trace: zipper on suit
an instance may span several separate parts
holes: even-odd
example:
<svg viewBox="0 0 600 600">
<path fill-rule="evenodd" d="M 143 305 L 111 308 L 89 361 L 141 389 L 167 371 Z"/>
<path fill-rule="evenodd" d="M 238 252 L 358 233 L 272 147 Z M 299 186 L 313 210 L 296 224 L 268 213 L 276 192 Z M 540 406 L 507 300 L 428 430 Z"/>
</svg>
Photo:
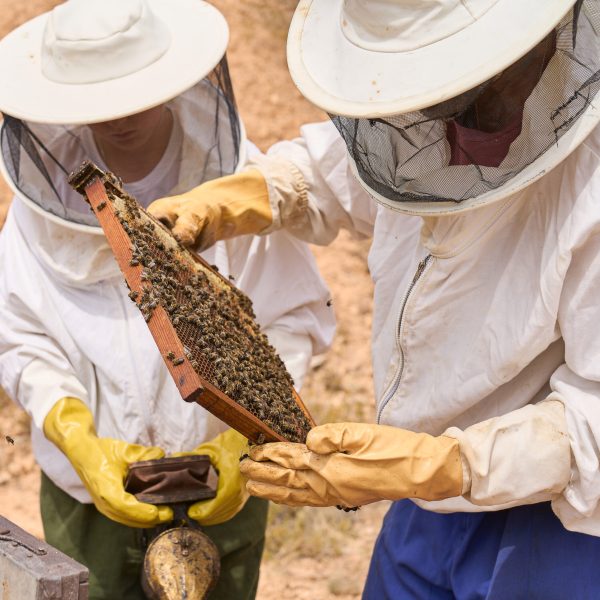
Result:
<svg viewBox="0 0 600 600">
<path fill-rule="evenodd" d="M 379 424 L 384 409 L 396 392 L 398 388 L 403 374 L 404 366 L 404 353 L 401 343 L 401 336 L 404 316 L 407 303 L 414 288 L 426 269 L 432 258 L 432 254 L 428 254 L 424 259 L 420 261 L 412 280 L 404 296 L 401 306 L 396 329 L 396 345 L 399 353 L 400 363 L 392 382 L 384 396 L 377 412 L 377 423 Z"/>
</svg>

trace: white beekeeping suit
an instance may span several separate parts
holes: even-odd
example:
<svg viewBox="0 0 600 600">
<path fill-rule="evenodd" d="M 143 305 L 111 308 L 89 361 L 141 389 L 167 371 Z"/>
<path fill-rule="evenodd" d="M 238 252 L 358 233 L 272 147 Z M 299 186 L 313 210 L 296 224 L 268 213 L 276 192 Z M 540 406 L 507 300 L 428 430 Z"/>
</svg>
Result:
<svg viewBox="0 0 600 600">
<path fill-rule="evenodd" d="M 461 447 L 472 470 L 467 497 L 428 503 L 430 509 L 444 511 L 497 510 L 500 506 L 551 500 L 566 527 L 600 535 L 600 519 L 595 512 L 600 500 L 600 479 L 591 457 L 600 432 L 593 424 L 600 423 L 600 403 L 589 402 L 590 394 L 600 394 L 599 349 L 594 323 L 600 308 L 586 305 L 600 294 L 598 239 L 600 212 L 595 202 L 600 190 L 599 167 L 600 131 L 596 130 L 569 158 L 545 178 L 497 204 L 453 216 L 420 218 L 393 212 L 378 206 L 350 175 L 345 146 L 331 123 L 303 126 L 301 138 L 273 146 L 266 160 L 258 158 L 256 163 L 272 174 L 271 183 L 274 191 L 288 161 L 305 176 L 309 192 L 296 195 L 298 203 L 308 201 L 309 210 L 289 224 L 296 235 L 316 243 L 327 243 L 343 228 L 375 238 L 369 254 L 369 268 L 375 284 L 372 348 L 378 423 L 439 435 L 450 426 L 468 428 L 467 433 L 447 432 L 460 438 Z M 487 428 L 480 422 L 534 404 L 553 421 L 557 406 L 553 399 L 562 402 L 568 419 L 557 429 L 549 426 L 547 431 L 528 426 L 529 412 Z M 564 441 L 545 448 L 545 435 Z M 440 315 L 453 315 L 450 321 L 440 323 Z M 569 363 L 565 353 L 566 339 L 570 344 Z M 286 226 L 284 211 L 276 211 L 282 222 Z M 540 249 L 527 258 L 530 248 Z M 569 470 L 571 451 L 575 459 Z M 511 426 L 518 435 L 508 435 Z"/>
</svg>

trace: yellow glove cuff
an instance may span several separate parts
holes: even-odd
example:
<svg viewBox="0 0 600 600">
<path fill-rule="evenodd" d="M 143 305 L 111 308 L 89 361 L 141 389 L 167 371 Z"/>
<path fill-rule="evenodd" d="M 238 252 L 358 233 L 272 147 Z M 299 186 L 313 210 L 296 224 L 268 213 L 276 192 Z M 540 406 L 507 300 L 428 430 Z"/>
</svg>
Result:
<svg viewBox="0 0 600 600">
<path fill-rule="evenodd" d="M 211 462 L 219 474 L 219 479 L 217 495 L 214 499 L 196 503 L 188 510 L 189 517 L 206 526 L 214 525 L 227 521 L 237 514 L 244 506 L 248 497 L 244 480 L 239 470 L 240 459 L 248 450 L 248 442 L 243 436 L 231 428 L 210 441 L 200 445 L 193 454 L 207 454 L 210 458 Z"/>
<path fill-rule="evenodd" d="M 43 428 L 44 433 L 47 438 L 66 453 L 65 447 L 76 432 L 79 431 L 81 435 L 86 435 L 96 436 L 95 428 L 92 414 L 88 407 L 79 399 L 70 397 L 65 397 L 58 401 L 52 408 L 47 415 L 44 421 Z"/>
</svg>

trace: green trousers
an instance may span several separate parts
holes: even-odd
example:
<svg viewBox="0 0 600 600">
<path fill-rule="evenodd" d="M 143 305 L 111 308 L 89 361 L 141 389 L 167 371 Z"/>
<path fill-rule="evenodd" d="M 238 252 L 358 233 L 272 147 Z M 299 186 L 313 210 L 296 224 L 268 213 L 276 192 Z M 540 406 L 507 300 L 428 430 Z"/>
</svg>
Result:
<svg viewBox="0 0 600 600">
<path fill-rule="evenodd" d="M 82 504 L 64 492 L 42 473 L 40 500 L 43 525 L 46 541 L 50 544 L 87 567 L 90 572 L 89 584 L 91 600 L 146 600 L 139 581 L 144 554 L 141 530 L 122 525 L 107 518 L 97 511 L 93 504 Z M 221 555 L 221 573 L 217 586 L 209 596 L 210 600 L 251 600 L 255 598 L 258 583 L 259 569 L 263 550 L 268 508 L 266 501 L 251 497 L 240 513 L 226 523 L 202 528 L 216 545 Z"/>
</svg>

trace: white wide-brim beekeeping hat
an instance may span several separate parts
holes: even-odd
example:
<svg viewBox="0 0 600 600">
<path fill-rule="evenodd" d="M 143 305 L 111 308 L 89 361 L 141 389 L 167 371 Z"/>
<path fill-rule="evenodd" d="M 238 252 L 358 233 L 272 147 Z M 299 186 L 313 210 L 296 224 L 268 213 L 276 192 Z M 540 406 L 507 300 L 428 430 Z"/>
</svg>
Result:
<svg viewBox="0 0 600 600">
<path fill-rule="evenodd" d="M 288 61 L 292 78 L 305 97 L 328 113 L 356 117 L 386 116 L 408 112 L 434 105 L 476 87 L 518 60 L 546 36 L 572 7 L 576 0 L 301 0 L 295 12 L 288 38 Z"/>
<path fill-rule="evenodd" d="M 225 19 L 217 9 L 202 0 L 70 0 L 27 22 L 7 35 L 0 43 L 0 111 L 31 122 L 65 124 L 77 124 L 103 122 L 144 111 L 172 99 L 194 85 L 212 71 L 225 53 L 229 32 Z"/>
<path fill-rule="evenodd" d="M 403 126 L 395 126 L 401 132 L 394 138 L 394 125 L 403 122 L 399 116 L 410 115 L 413 120 L 424 110 L 466 93 L 489 81 L 526 55 L 582 5 L 574 0 L 300 0 L 289 31 L 287 51 L 290 73 L 301 93 L 313 103 L 347 125 L 348 132 L 369 130 L 361 121 L 367 121 L 374 130 L 384 131 L 386 123 L 391 124 L 381 136 L 383 147 L 345 136 L 354 172 L 369 194 L 382 204 L 397 211 L 419 215 L 442 215 L 471 209 L 497 201 L 528 186 L 561 162 L 577 147 L 600 121 L 600 102 L 592 96 L 580 99 L 585 106 L 572 119 L 568 118 L 561 136 L 550 136 L 551 142 L 543 152 L 532 152 L 505 177 L 502 185 L 457 198 L 433 192 L 406 200 L 399 183 L 395 197 L 389 183 L 423 181 L 406 175 L 400 155 L 394 163 L 394 154 L 403 143 Z M 598 38 L 600 33 L 597 4 L 583 0 L 583 9 Z M 567 116 L 574 98 L 563 98 L 571 92 L 567 88 L 556 95 L 564 103 L 552 107 Z M 375 154 L 365 157 L 366 167 L 357 163 L 367 147 Z M 546 130 L 552 125 L 552 111 L 543 114 Z M 439 168 L 441 182 L 445 181 L 447 169 Z M 368 181 L 364 171 L 377 168 Z M 467 167 L 450 167 L 455 175 Z M 597 55 L 599 46 L 596 42 L 589 51 Z M 560 85 L 562 80 L 555 76 L 551 84 Z M 592 66 L 600 60 L 600 56 L 594 56 Z M 529 128 L 520 135 L 529 136 Z M 430 166 L 423 158 L 421 166 Z"/>
</svg>

